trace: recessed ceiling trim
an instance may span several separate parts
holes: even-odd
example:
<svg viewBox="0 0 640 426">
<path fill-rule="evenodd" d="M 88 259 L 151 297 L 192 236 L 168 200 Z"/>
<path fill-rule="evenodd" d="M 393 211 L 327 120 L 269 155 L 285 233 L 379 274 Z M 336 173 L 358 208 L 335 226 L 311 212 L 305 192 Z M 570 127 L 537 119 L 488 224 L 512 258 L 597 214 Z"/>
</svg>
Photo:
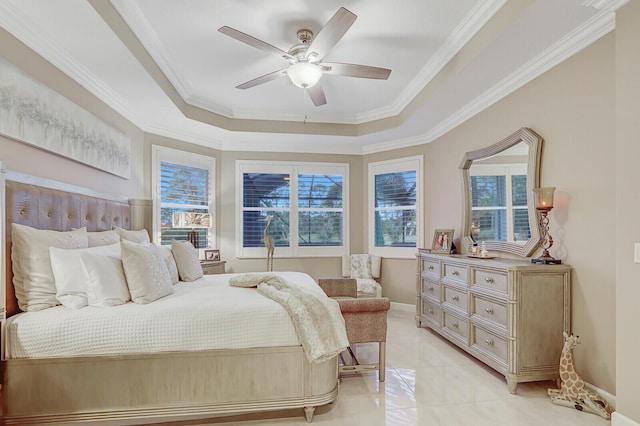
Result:
<svg viewBox="0 0 640 426">
<path fill-rule="evenodd" d="M 433 142 L 437 138 L 445 134 L 549 70 L 587 47 L 615 29 L 615 15 L 608 10 L 602 11 L 529 61 L 505 78 L 441 122 L 427 133 L 413 137 L 369 145 L 363 148 L 363 154 L 368 154 Z"/>
<path fill-rule="evenodd" d="M 586 0 L 582 2 L 582 6 L 593 7 L 597 9 L 602 9 L 610 11 L 615 11 L 628 2 L 630 0 Z"/>
<path fill-rule="evenodd" d="M 215 138 L 209 138 L 202 135 L 174 129 L 156 123 L 154 124 L 150 124 L 142 130 L 147 133 L 183 141 L 210 148 L 222 150 L 223 148 L 223 142 Z"/>
<path fill-rule="evenodd" d="M 192 92 L 187 83 L 180 76 L 173 65 L 174 62 L 168 52 L 164 47 L 156 33 L 135 2 L 123 0 L 110 0 L 112 5 L 136 36 L 177 91 L 184 100 L 188 99 L 192 96 Z"/>
<path fill-rule="evenodd" d="M 92 73 L 72 58 L 68 53 L 49 42 L 52 38 L 41 29 L 30 23 L 29 19 L 8 2 L 1 2 L 0 7 L 0 26 L 65 74 L 133 124 L 141 128 L 145 126 L 145 121 L 128 107 L 126 102 Z"/>
</svg>

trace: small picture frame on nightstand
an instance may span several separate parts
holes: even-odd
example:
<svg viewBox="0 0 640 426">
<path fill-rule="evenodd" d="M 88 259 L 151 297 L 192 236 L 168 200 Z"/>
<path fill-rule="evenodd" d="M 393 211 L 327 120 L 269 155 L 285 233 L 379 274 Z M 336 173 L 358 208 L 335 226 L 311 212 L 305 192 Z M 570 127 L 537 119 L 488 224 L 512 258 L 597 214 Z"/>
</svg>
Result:
<svg viewBox="0 0 640 426">
<path fill-rule="evenodd" d="M 211 249 L 209 250 L 204 250 L 204 256 L 205 260 L 210 261 L 219 261 L 220 259 L 220 250 L 218 249 Z"/>
</svg>

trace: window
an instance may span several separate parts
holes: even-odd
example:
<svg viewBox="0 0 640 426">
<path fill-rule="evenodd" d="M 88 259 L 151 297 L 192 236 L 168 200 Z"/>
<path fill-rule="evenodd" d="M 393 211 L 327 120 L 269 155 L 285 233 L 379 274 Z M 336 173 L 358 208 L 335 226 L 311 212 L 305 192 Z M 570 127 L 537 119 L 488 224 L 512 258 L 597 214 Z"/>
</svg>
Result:
<svg viewBox="0 0 640 426">
<path fill-rule="evenodd" d="M 471 176 L 472 210 L 472 230 L 477 241 L 488 240 L 492 241 L 496 240 L 525 243 L 530 237 L 530 233 L 527 203 L 527 180 L 526 171 L 521 164 L 501 164 L 499 165 L 474 165 L 473 172 Z"/>
<path fill-rule="evenodd" d="M 321 256 L 339 256 L 345 253 L 347 231 L 346 214 L 348 178 L 348 164 L 270 162 L 241 160 L 237 162 L 238 195 L 237 199 L 238 209 L 243 214 L 238 218 L 237 227 L 240 243 L 237 249 L 238 257 L 265 257 L 264 240 L 265 232 L 273 239 L 275 250 L 274 257 Z M 268 216 L 272 218 L 269 223 L 265 220 Z"/>
<path fill-rule="evenodd" d="M 158 146 L 152 146 L 153 166 L 154 209 L 153 214 L 153 240 L 164 245 L 170 244 L 172 239 L 181 240 L 189 240 L 190 232 L 195 231 L 195 238 L 198 248 L 205 248 L 214 247 L 214 188 L 215 158 Z"/>
<path fill-rule="evenodd" d="M 391 257 L 414 257 L 418 246 L 422 246 L 422 220 L 421 207 L 422 156 L 413 157 L 369 164 L 369 236 L 369 249 L 371 253 L 382 256 Z"/>
</svg>

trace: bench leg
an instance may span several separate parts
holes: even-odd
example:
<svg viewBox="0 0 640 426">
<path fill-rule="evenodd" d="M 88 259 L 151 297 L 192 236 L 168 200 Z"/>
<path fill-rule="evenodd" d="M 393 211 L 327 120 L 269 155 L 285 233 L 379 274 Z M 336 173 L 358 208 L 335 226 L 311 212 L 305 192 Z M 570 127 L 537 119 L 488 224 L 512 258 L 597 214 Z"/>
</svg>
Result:
<svg viewBox="0 0 640 426">
<path fill-rule="evenodd" d="M 386 342 L 379 342 L 379 379 L 380 383 L 385 381 L 386 361 Z"/>
</svg>

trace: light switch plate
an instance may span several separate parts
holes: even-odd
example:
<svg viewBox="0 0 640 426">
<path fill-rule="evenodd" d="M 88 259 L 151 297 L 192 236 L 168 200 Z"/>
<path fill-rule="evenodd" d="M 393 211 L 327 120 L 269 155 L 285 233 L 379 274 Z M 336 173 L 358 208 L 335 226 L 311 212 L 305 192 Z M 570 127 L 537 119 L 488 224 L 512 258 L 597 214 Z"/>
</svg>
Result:
<svg viewBox="0 0 640 426">
<path fill-rule="evenodd" d="M 640 243 L 635 243 L 634 246 L 634 262 L 636 263 L 640 263 Z"/>
</svg>

